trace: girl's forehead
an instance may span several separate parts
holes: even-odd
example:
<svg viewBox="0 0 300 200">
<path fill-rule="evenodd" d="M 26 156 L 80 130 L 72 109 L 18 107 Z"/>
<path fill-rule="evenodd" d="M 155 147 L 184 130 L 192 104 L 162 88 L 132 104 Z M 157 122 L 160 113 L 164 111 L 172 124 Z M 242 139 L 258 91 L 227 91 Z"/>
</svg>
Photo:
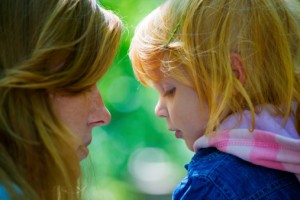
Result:
<svg viewBox="0 0 300 200">
<path fill-rule="evenodd" d="M 158 81 L 152 82 L 151 88 L 152 87 L 158 91 L 158 92 L 162 92 L 162 93 L 166 91 L 169 87 L 173 87 L 174 85 L 171 80 L 168 79 L 170 78 L 163 78 Z"/>
<path fill-rule="evenodd" d="M 152 83 L 153 86 L 166 88 L 167 87 L 179 85 L 181 84 L 180 82 L 170 77 L 163 77 L 165 78 L 161 78 L 159 81 L 153 82 Z"/>
</svg>

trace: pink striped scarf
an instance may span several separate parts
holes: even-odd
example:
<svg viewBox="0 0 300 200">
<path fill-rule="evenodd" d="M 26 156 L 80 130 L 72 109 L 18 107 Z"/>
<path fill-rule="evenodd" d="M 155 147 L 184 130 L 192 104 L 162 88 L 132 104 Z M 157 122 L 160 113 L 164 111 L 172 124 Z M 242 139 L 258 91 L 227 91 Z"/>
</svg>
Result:
<svg viewBox="0 0 300 200">
<path fill-rule="evenodd" d="M 293 119 L 291 116 L 284 127 L 282 125 L 282 118 L 274 118 L 268 111 L 264 110 L 261 113 L 255 116 L 256 126 L 253 132 L 251 132 L 247 129 L 250 127 L 250 112 L 244 110 L 242 120 L 238 120 L 237 115 L 233 115 L 226 119 L 225 121 L 216 132 L 210 136 L 201 136 L 194 144 L 194 151 L 200 150 L 200 148 L 215 147 L 219 150 L 236 156 L 242 159 L 257 165 L 260 165 L 266 167 L 290 172 L 295 173 L 300 182 L 300 138 L 293 124 Z"/>
</svg>

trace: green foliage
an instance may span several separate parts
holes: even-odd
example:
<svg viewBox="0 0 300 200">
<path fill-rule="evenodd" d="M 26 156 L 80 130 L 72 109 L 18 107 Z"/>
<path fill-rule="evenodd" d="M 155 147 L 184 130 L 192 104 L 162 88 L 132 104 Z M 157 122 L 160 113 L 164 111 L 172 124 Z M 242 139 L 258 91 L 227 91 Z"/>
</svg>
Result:
<svg viewBox="0 0 300 200">
<path fill-rule="evenodd" d="M 110 111 L 112 116 L 112 120 L 110 124 L 104 127 L 95 128 L 93 132 L 93 140 L 90 146 L 90 157 L 82 162 L 83 172 L 84 199 L 94 200 L 125 200 L 170 199 L 169 195 L 177 183 L 182 179 L 186 172 L 183 167 L 189 160 L 192 154 L 187 149 L 183 141 L 176 140 L 173 134 L 168 132 L 165 120 L 159 119 L 154 115 L 154 109 L 157 99 L 157 95 L 153 89 L 146 88 L 137 81 L 133 75 L 130 61 L 127 54 L 131 38 L 135 28 L 139 21 L 164 1 L 162 0 L 103 0 L 99 3 L 107 9 L 112 10 L 122 19 L 125 27 L 118 54 L 112 66 L 106 75 L 100 80 L 99 87 L 105 103 Z"/>
</svg>

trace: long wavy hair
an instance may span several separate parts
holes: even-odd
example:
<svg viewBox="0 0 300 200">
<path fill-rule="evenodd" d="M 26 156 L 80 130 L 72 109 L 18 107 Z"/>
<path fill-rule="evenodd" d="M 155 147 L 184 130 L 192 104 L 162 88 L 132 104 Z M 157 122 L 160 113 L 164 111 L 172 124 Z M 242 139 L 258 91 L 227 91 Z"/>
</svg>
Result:
<svg viewBox="0 0 300 200">
<path fill-rule="evenodd" d="M 300 13 L 299 2 L 292 0 L 285 1 L 281 0 L 221 0 L 167 0 L 164 4 L 155 10 L 141 22 L 137 28 L 131 44 L 129 55 L 131 59 L 136 77 L 145 85 L 151 86 L 151 82 L 155 82 L 164 77 L 171 77 L 194 89 L 197 93 L 201 104 L 203 98 L 208 105 L 210 118 L 208 122 L 205 134 L 209 136 L 229 114 L 241 112 L 246 109 L 252 112 L 252 125 L 251 129 L 255 128 L 255 113 L 259 111 L 261 107 L 271 103 L 274 116 L 283 116 L 286 120 L 289 115 L 296 117 L 295 125 L 300 134 L 300 108 L 295 112 L 292 108 L 293 101 L 299 106 L 300 98 L 300 81 L 299 77 L 300 69 Z M 230 57 L 231 52 L 241 56 L 245 74 L 245 80 L 242 84 L 233 73 Z"/>
<path fill-rule="evenodd" d="M 96 83 L 104 74 L 111 64 L 116 53 L 122 30 L 122 24 L 118 17 L 111 12 L 104 9 L 97 5 L 96 0 L 50 0 L 46 1 L 36 0 L 17 1 L 1 0 L 0 5 L 0 184 L 7 188 L 11 199 L 19 198 L 26 199 L 80 199 L 80 170 L 79 159 L 74 148 L 74 142 L 77 138 L 60 121 L 54 114 L 49 96 L 49 91 L 62 92 L 73 95 L 83 92 Z"/>
</svg>

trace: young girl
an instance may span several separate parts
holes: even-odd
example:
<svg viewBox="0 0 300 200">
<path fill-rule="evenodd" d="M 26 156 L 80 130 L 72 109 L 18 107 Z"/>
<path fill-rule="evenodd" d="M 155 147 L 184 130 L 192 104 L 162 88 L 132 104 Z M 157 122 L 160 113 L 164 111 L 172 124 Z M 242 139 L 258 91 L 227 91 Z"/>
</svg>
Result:
<svg viewBox="0 0 300 200">
<path fill-rule="evenodd" d="M 100 7 L 95 0 L 28 0 L 24 1 L 0 0 L 0 7 L 0 165 L 0 199 L 53 200 L 80 199 L 80 161 L 88 155 L 87 147 L 92 140 L 91 133 L 93 127 L 105 125 L 110 122 L 110 115 L 103 102 L 96 83 L 104 74 L 109 67 L 116 53 L 122 30 L 121 21 L 116 15 Z"/>
<path fill-rule="evenodd" d="M 143 84 L 153 87 L 158 91 L 159 99 L 155 109 L 156 116 L 167 119 L 168 129 L 174 132 L 176 137 L 184 140 L 190 150 L 195 151 L 195 155 L 186 167 L 188 171 L 187 177 L 178 185 L 173 194 L 173 199 L 291 199 L 300 198 L 300 110 L 298 106 L 300 99 L 300 9 L 297 1 L 269 0 L 260 1 L 238 0 L 167 0 L 164 4 L 154 11 L 140 23 L 131 44 L 130 56 L 135 74 Z"/>
</svg>

